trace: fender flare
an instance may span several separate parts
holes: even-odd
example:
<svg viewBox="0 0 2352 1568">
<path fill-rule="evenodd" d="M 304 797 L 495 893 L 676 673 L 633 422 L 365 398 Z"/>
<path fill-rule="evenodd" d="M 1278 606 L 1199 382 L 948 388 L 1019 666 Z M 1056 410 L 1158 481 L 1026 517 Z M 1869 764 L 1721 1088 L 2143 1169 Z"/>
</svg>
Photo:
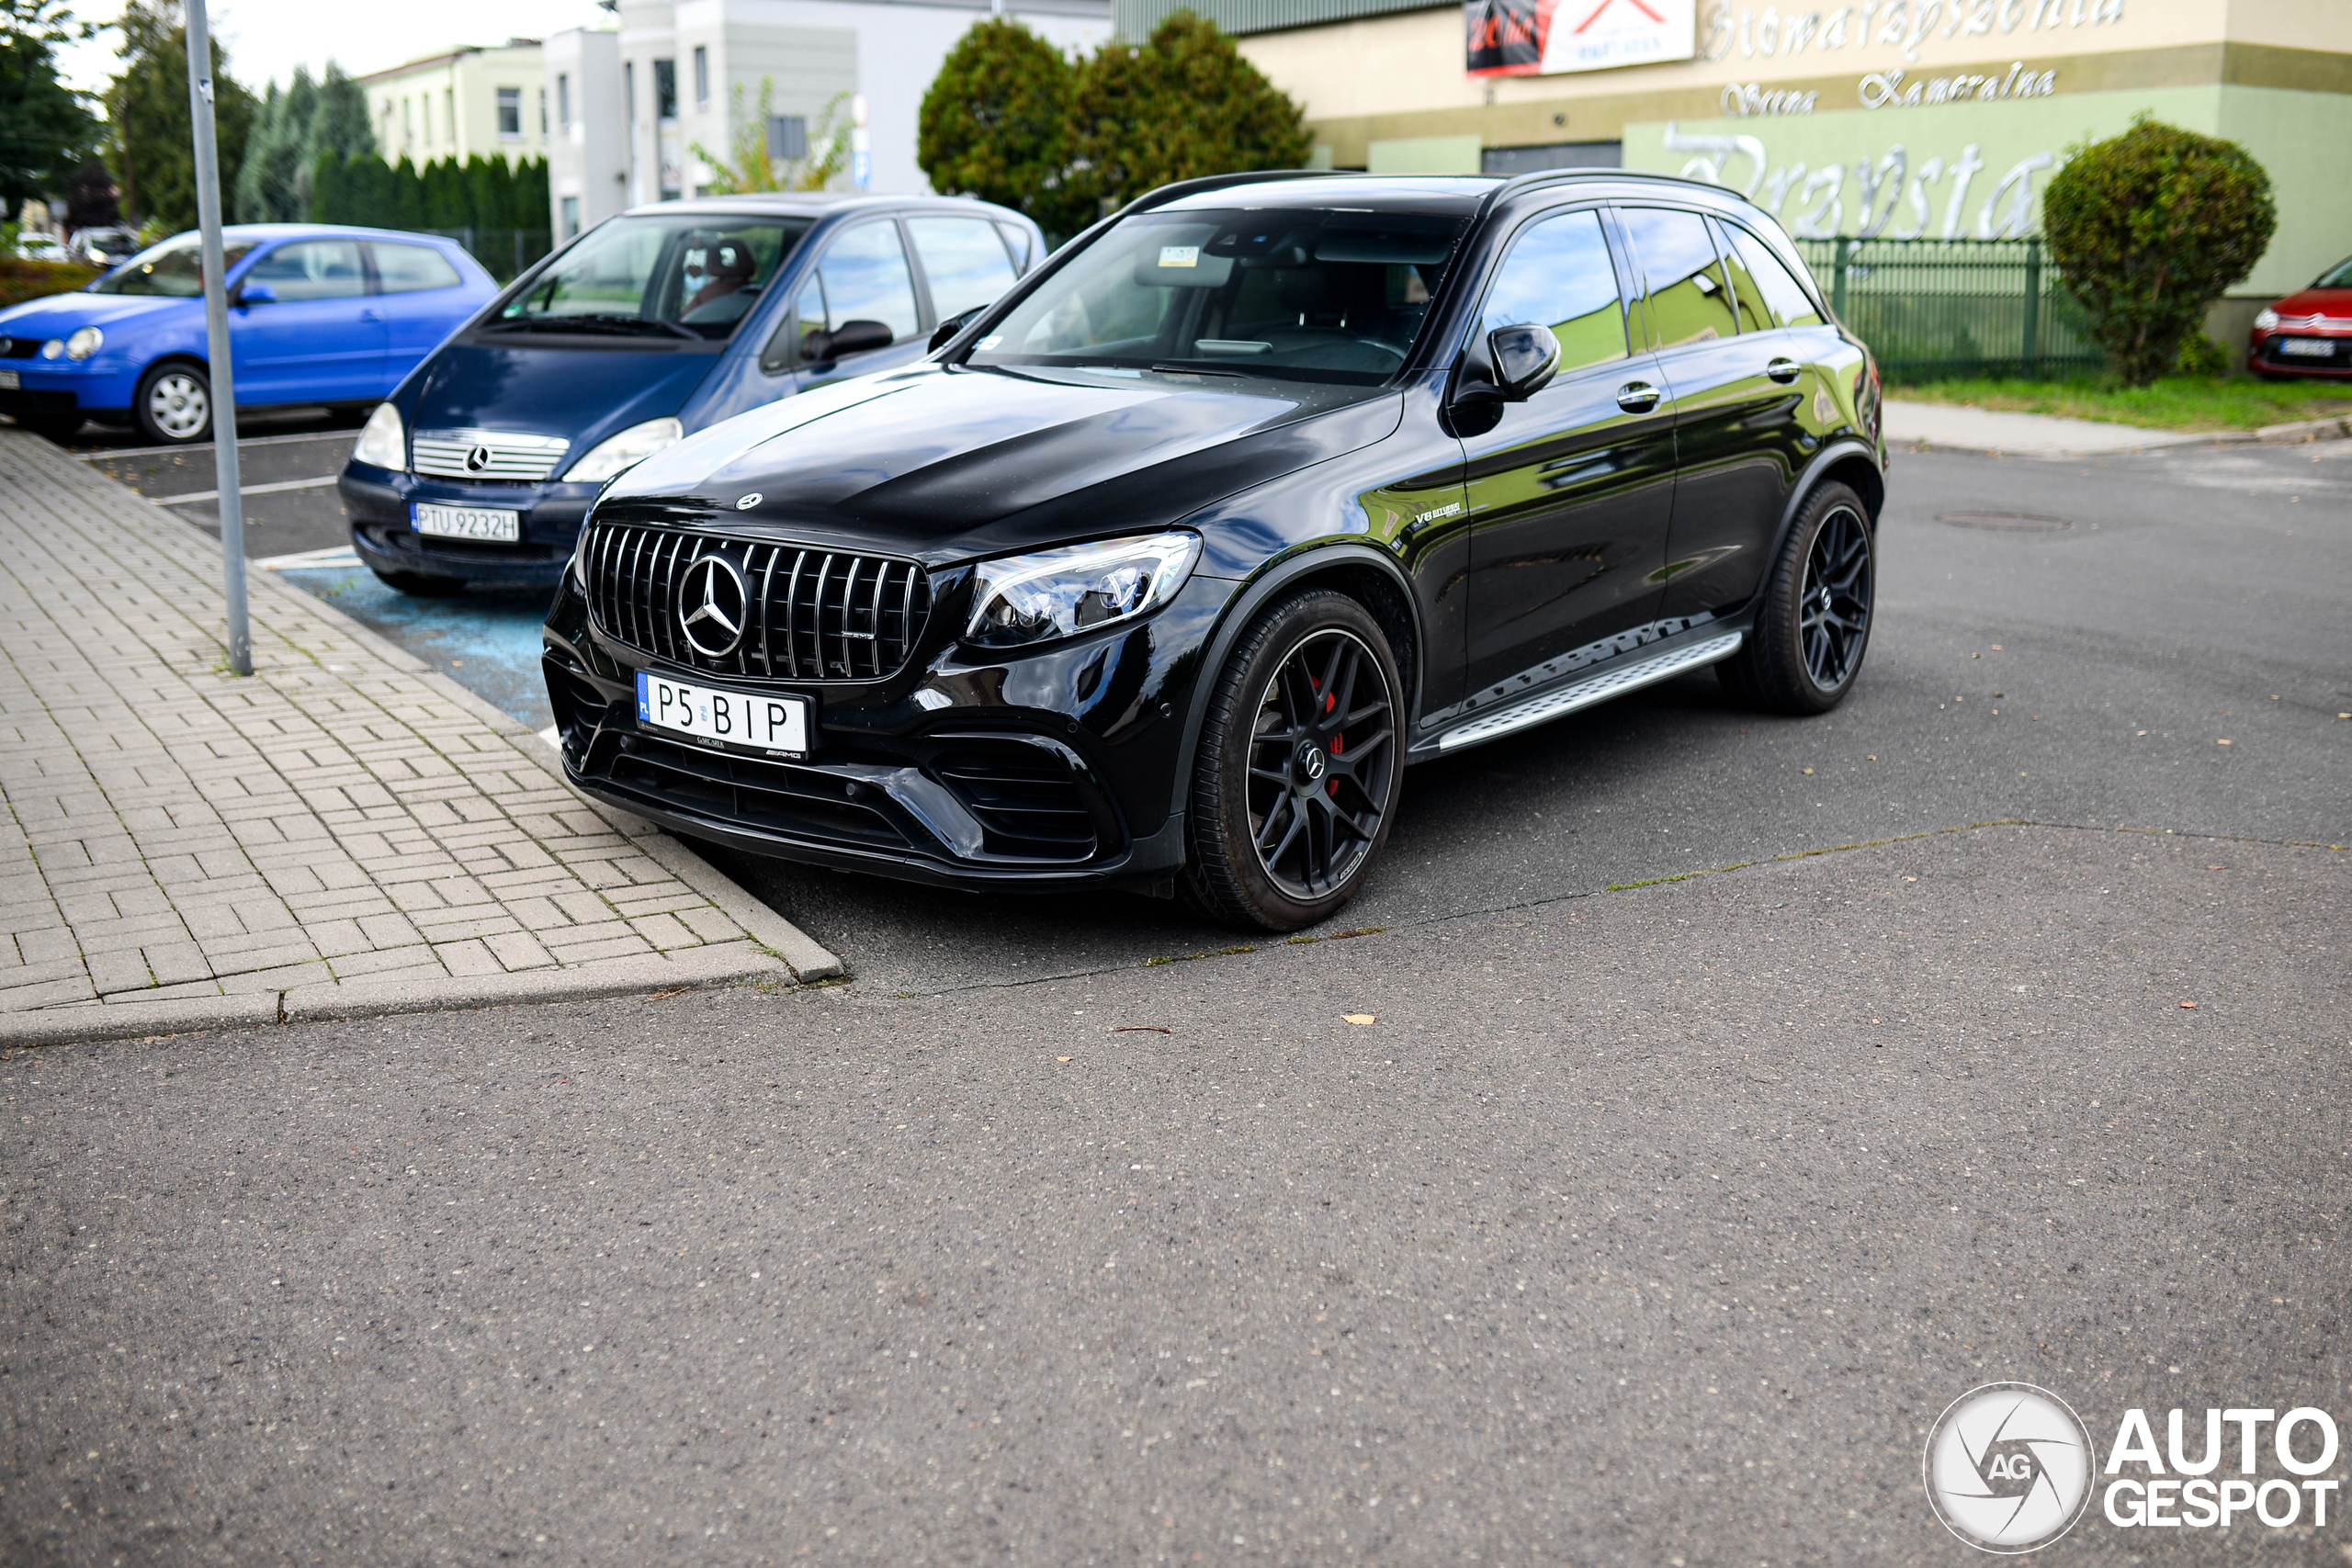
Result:
<svg viewBox="0 0 2352 1568">
<path fill-rule="evenodd" d="M 1769 561 L 1777 560 L 1793 528 L 1798 516 L 1828 469 L 1851 458 L 1860 458 L 1878 472 L 1883 484 L 1884 467 L 1874 449 L 1858 437 L 1849 436 L 1835 439 L 1808 464 L 1791 491 L 1774 532 Z M 1874 536 L 1880 518 L 1874 513 L 1870 518 L 1871 532 Z"/>
<path fill-rule="evenodd" d="M 1389 554 L 1365 543 L 1349 542 L 1310 548 L 1285 558 L 1247 581 L 1230 601 L 1206 644 L 1201 675 L 1189 702 L 1184 732 L 1176 761 L 1176 784 L 1170 818 L 1188 817 L 1191 781 L 1201 731 L 1214 690 L 1235 643 L 1269 602 L 1303 577 L 1342 565 L 1369 567 L 1385 574 L 1408 608 L 1416 644 L 1415 669 L 1400 672 L 1409 683 L 1408 716 L 1399 741 L 1418 719 L 1421 671 L 1428 661 L 1427 637 L 1419 601 L 1408 576 Z"/>
</svg>

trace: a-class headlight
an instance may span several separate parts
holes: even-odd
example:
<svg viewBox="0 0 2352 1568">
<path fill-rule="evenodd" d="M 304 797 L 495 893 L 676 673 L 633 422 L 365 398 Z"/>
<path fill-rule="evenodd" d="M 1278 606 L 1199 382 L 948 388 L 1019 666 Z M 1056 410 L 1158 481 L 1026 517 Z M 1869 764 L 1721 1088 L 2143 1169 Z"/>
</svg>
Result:
<svg viewBox="0 0 2352 1568">
<path fill-rule="evenodd" d="M 967 642 L 984 647 L 1023 646 L 1077 635 L 1148 614 L 1174 597 L 1200 555 L 1200 536 L 1188 532 L 1171 532 L 1064 547 L 983 562 L 978 568 L 972 615 L 965 635 Z"/>
<path fill-rule="evenodd" d="M 389 401 L 378 405 L 366 423 L 353 453 L 355 460 L 394 471 L 406 470 L 407 465 L 404 428 L 398 409 Z"/>
<path fill-rule="evenodd" d="M 2266 331 L 2273 330 L 2278 326 L 2280 319 L 2276 310 L 2271 308 L 2266 308 L 2259 311 L 2254 320 L 2254 324 L 2256 329 Z"/>
<path fill-rule="evenodd" d="M 104 338 L 102 332 L 95 326 L 86 326 L 72 333 L 65 341 L 64 351 L 66 357 L 77 361 L 88 359 L 103 345 Z"/>
<path fill-rule="evenodd" d="M 605 440 L 571 466 L 563 478 L 570 482 L 600 482 L 620 473 L 645 458 L 680 441 L 684 428 L 676 418 L 664 418 L 640 423 Z"/>
</svg>

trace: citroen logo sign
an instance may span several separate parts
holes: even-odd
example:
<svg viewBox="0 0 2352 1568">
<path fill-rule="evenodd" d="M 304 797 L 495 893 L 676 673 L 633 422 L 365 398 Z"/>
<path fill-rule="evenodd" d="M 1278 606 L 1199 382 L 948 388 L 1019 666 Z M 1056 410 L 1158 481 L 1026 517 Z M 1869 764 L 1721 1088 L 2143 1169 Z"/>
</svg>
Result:
<svg viewBox="0 0 2352 1568">
<path fill-rule="evenodd" d="M 486 445 L 476 445 L 469 449 L 465 459 L 465 466 L 469 471 L 478 473 L 489 467 L 495 458 L 490 446 Z"/>
<path fill-rule="evenodd" d="M 746 615 L 747 591 L 740 573 L 727 559 L 713 553 L 695 558 L 684 575 L 678 604 L 679 625 L 688 643 L 704 657 L 717 660 L 733 652 L 741 641 Z"/>
</svg>

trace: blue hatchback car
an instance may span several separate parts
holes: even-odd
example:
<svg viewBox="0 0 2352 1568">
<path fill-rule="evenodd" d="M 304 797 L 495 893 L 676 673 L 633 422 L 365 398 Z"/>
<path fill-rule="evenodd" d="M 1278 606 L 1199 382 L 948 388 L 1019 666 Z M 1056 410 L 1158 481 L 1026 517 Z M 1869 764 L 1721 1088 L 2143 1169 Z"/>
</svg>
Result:
<svg viewBox="0 0 2352 1568">
<path fill-rule="evenodd" d="M 940 328 L 993 301 L 1044 255 L 1044 237 L 1032 220 L 1010 209 L 961 198 L 899 198 L 811 193 L 698 198 L 642 208 L 602 222 L 529 272 L 412 373 L 371 418 L 339 482 L 357 554 L 386 583 L 416 595 L 455 592 L 469 582 L 551 587 L 559 581 L 590 504 L 608 479 L 684 435 L 795 392 L 913 362 Z"/>
<path fill-rule="evenodd" d="M 367 407 L 381 400 L 434 347 L 498 292 L 492 278 L 457 243 L 426 234 L 322 225 L 240 225 L 223 231 L 236 399 L 240 410 L 289 405 Z M 198 235 L 188 231 L 139 254 L 79 292 L 50 297 L 0 311 L 0 410 L 34 431 L 62 438 L 87 422 L 132 425 L 156 446 L 209 440 L 212 417 Z"/>
</svg>

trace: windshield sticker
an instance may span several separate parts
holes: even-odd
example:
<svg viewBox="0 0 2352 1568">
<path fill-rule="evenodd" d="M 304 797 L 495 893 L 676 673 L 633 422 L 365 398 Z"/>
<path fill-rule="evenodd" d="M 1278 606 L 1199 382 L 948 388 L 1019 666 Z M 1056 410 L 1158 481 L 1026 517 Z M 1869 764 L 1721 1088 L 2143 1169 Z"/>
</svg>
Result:
<svg viewBox="0 0 2352 1568">
<path fill-rule="evenodd" d="M 1159 265 L 1162 267 L 1180 267 L 1190 268 L 1198 266 L 1200 246 L 1162 246 L 1159 252 Z"/>
</svg>

